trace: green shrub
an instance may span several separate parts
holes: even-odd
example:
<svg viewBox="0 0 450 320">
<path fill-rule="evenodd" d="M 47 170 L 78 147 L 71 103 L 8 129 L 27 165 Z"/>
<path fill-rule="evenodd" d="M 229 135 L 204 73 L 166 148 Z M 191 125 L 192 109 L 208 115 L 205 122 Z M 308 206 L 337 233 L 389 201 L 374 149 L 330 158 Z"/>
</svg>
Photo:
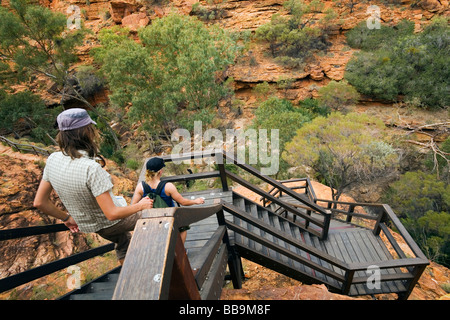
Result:
<svg viewBox="0 0 450 320">
<path fill-rule="evenodd" d="M 281 157 L 292 166 L 304 166 L 312 169 L 315 178 L 329 186 L 334 200 L 338 200 L 342 193 L 350 189 L 359 183 L 369 183 L 381 177 L 385 177 L 395 173 L 398 165 L 398 157 L 394 149 L 388 142 L 386 136 L 386 128 L 380 120 L 369 117 L 365 114 L 351 113 L 344 115 L 338 112 L 332 112 L 328 117 L 318 116 L 298 129 L 292 139 L 286 143 Z"/>
<path fill-rule="evenodd" d="M 252 127 L 258 129 L 268 129 L 268 134 L 272 134 L 270 130 L 278 129 L 280 154 L 284 149 L 285 144 L 292 139 L 298 129 L 302 127 L 304 123 L 311 121 L 312 115 L 304 109 L 295 107 L 290 101 L 273 96 L 262 102 L 255 112 L 255 117 L 252 124 Z M 277 174 L 276 178 L 286 177 L 287 170 L 289 166 L 286 161 L 280 158 L 279 161 L 279 171 Z"/>
<path fill-rule="evenodd" d="M 402 175 L 400 179 L 392 184 L 386 193 L 383 200 L 390 204 L 408 231 L 430 259 L 450 267 L 450 192 L 450 185 L 437 179 L 436 175 L 427 173 L 420 171 L 415 172 L 408 172 Z"/>
<path fill-rule="evenodd" d="M 357 26 L 346 33 L 347 43 L 353 48 L 361 49 L 366 51 L 379 49 L 380 47 L 396 43 L 399 39 L 414 33 L 414 21 L 403 20 L 394 27 L 384 25 L 380 25 L 380 29 L 368 29 L 366 21 L 360 22 Z"/>
<path fill-rule="evenodd" d="M 0 90 L 0 129 L 4 129 L 8 132 L 15 132 L 18 127 L 29 129 L 32 137 L 34 141 L 38 141 L 46 143 L 52 143 L 49 137 L 55 135 L 56 131 L 53 125 L 57 114 L 63 110 L 59 107 L 53 109 L 47 108 L 41 98 L 29 91 L 24 91 L 13 94 L 8 94 L 6 91 Z"/>
<path fill-rule="evenodd" d="M 321 105 L 328 107 L 336 111 L 339 110 L 343 110 L 347 107 L 357 102 L 360 96 L 356 89 L 350 85 L 345 80 L 338 82 L 332 80 L 330 83 L 323 87 L 318 90 L 319 96 L 318 100 Z"/>
<path fill-rule="evenodd" d="M 256 31 L 256 38 L 260 40 L 268 42 L 271 54 L 276 58 L 279 63 L 292 67 L 297 67 L 302 66 L 306 59 L 310 58 L 314 52 L 318 52 L 326 50 L 330 44 L 327 40 L 328 35 L 327 33 L 330 20 L 334 17 L 333 12 L 326 11 L 327 13 L 322 21 L 325 25 L 318 28 L 312 20 L 304 18 L 304 14 L 314 12 L 318 12 L 314 10 L 320 10 L 320 1 L 313 1 L 310 5 L 306 5 L 304 2 L 296 0 L 289 0 L 284 3 L 284 7 L 289 11 L 290 15 L 287 17 L 283 17 L 278 14 L 272 16 L 270 23 L 260 26 Z"/>
<path fill-rule="evenodd" d="M 217 75 L 233 62 L 237 51 L 237 46 L 226 31 L 215 25 L 207 27 L 198 18 L 171 13 L 170 15 L 155 19 L 152 24 L 138 31 L 139 43 L 119 29 L 102 29 L 99 37 L 101 46 L 92 52 L 98 61 L 112 91 L 111 102 L 125 111 L 130 122 L 140 121 L 144 130 L 154 137 L 165 136 L 168 141 L 174 129 L 178 128 L 193 129 L 194 121 L 201 121 L 208 125 L 216 116 L 215 110 L 220 100 L 230 95 L 231 90 L 227 83 L 219 80 Z"/>
<path fill-rule="evenodd" d="M 140 163 L 135 159 L 128 159 L 126 162 L 126 167 L 133 170 L 137 170 L 140 166 Z"/>
<path fill-rule="evenodd" d="M 308 113 L 312 115 L 312 117 L 319 116 L 323 116 L 325 117 L 330 114 L 331 110 L 328 106 L 320 104 L 318 100 L 312 98 L 308 98 L 304 100 L 299 102 L 299 107 L 303 109 Z"/>
<path fill-rule="evenodd" d="M 393 32 L 390 27 L 385 27 L 387 40 L 383 40 L 382 32 L 378 31 L 372 34 L 367 33 L 364 41 L 358 44 L 363 48 L 374 48 L 374 51 L 360 51 L 347 65 L 345 77 L 360 93 L 374 98 L 398 101 L 403 95 L 406 102 L 414 101 L 415 105 L 431 109 L 446 107 L 450 104 L 450 96 L 448 92 L 448 79 L 450 79 L 450 71 L 448 60 L 450 53 L 450 30 L 445 19 L 437 19 L 420 34 L 410 34 L 408 24 L 398 28 L 400 31 Z M 358 41 L 354 39 L 349 42 L 354 44 Z M 375 45 L 376 41 L 380 45 Z"/>
</svg>

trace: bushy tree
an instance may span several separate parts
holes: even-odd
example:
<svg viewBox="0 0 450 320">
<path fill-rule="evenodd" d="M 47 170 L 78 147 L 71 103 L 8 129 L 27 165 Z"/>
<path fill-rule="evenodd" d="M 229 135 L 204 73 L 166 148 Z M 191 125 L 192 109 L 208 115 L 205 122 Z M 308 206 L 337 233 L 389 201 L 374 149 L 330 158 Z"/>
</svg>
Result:
<svg viewBox="0 0 450 320">
<path fill-rule="evenodd" d="M 431 259 L 449 266 L 450 262 L 450 185 L 437 179 L 435 175 L 420 171 L 415 172 L 408 172 L 401 176 L 398 181 L 392 183 L 383 200 L 389 203 L 400 218 L 404 225 L 427 255 Z"/>
<path fill-rule="evenodd" d="M 312 115 L 301 108 L 295 107 L 291 102 L 285 99 L 281 99 L 275 96 L 271 96 L 261 103 L 259 107 L 255 111 L 255 117 L 252 124 L 252 128 L 259 129 L 264 129 L 268 130 L 268 135 L 272 129 L 278 129 L 280 154 L 284 150 L 285 144 L 292 139 L 297 129 L 301 128 L 303 124 L 311 121 Z M 279 170 L 276 177 L 284 176 L 289 166 L 283 159 L 280 159 L 279 166 Z"/>
<path fill-rule="evenodd" d="M 322 105 L 331 108 L 332 110 L 339 111 L 346 109 L 346 107 L 350 106 L 356 103 L 360 97 L 360 96 L 356 89 L 350 85 L 344 80 L 338 82 L 333 80 L 325 86 L 320 88 L 318 91 L 319 95 L 318 102 Z"/>
<path fill-rule="evenodd" d="M 21 121 L 23 129 L 31 131 L 31 136 L 36 140 L 43 142 L 51 142 L 51 136 L 55 134 L 54 124 L 57 113 L 63 110 L 60 108 L 48 109 L 40 98 L 40 97 L 28 91 L 25 91 L 14 94 L 8 94 L 5 90 L 0 90 L 0 128 L 7 130 L 9 132 L 15 132 L 18 122 Z"/>
<path fill-rule="evenodd" d="M 11 72 L 17 72 L 23 77 L 33 74 L 44 75 L 63 85 L 68 77 L 67 71 L 70 65 L 77 60 L 75 47 L 80 44 L 86 32 L 82 29 L 77 29 L 69 32 L 67 28 L 67 18 L 64 14 L 54 12 L 43 6 L 30 4 L 27 0 L 10 0 L 10 8 L 0 7 L 0 65 Z"/>
<path fill-rule="evenodd" d="M 286 144 L 282 157 L 292 166 L 307 166 L 313 169 L 316 177 L 331 188 L 333 200 L 338 200 L 344 191 L 351 189 L 356 183 L 369 182 L 382 176 L 387 176 L 395 172 L 398 164 L 398 156 L 392 146 L 385 140 L 384 124 L 380 121 L 362 114 L 351 113 L 344 115 L 338 112 L 333 112 L 327 117 L 319 116 L 299 129 L 291 141 Z"/>
<path fill-rule="evenodd" d="M 397 101 L 401 95 L 407 101 L 413 101 L 416 105 L 432 109 L 449 106 L 450 100 L 448 90 L 448 80 L 450 76 L 450 71 L 448 60 L 450 53 L 450 30 L 446 18 L 436 20 L 422 32 L 418 34 L 412 34 L 408 23 L 404 23 L 403 27 L 398 27 L 397 31 L 393 31 L 394 27 L 384 27 L 383 30 L 391 30 L 383 35 L 382 31 L 369 32 L 373 30 L 357 33 L 350 37 L 350 43 L 363 48 L 370 48 L 371 51 L 360 51 L 347 65 L 345 77 L 360 93 L 377 98 Z"/>
<path fill-rule="evenodd" d="M 154 20 L 151 25 L 138 32 L 139 42 L 135 41 L 122 31 L 116 29 L 102 30 L 100 35 L 101 47 L 94 51 L 94 55 L 101 64 L 101 69 L 105 75 L 112 91 L 111 100 L 117 105 L 126 109 L 131 121 L 140 121 L 150 134 L 156 136 L 162 134 L 169 138 L 172 130 L 178 127 L 192 129 L 194 121 L 200 120 L 208 124 L 216 115 L 215 109 L 221 99 L 230 93 L 230 88 L 219 79 L 220 72 L 233 62 L 237 47 L 225 31 L 214 25 L 207 27 L 197 19 L 173 13 L 163 18 Z"/>
<path fill-rule="evenodd" d="M 260 129 L 278 129 L 280 138 L 280 148 L 283 149 L 285 143 L 291 140 L 297 130 L 305 123 L 311 121 L 311 116 L 301 109 L 294 106 L 290 101 L 273 96 L 261 103 L 261 104 L 255 111 L 255 117 L 253 121 L 253 127 Z"/>
<path fill-rule="evenodd" d="M 95 114 L 97 121 L 102 122 L 112 138 L 115 150 L 120 148 L 119 142 L 115 133 L 109 125 L 109 119 L 105 117 L 87 100 L 86 89 L 77 77 L 81 74 L 72 71 L 71 69 L 77 60 L 77 47 L 82 44 L 87 31 L 80 22 L 80 28 L 68 29 L 68 17 L 61 13 L 54 12 L 48 8 L 38 5 L 26 0 L 10 0 L 10 8 L 0 7 L 0 76 L 8 78 L 9 82 L 18 80 L 27 85 L 38 76 L 47 78 L 55 83 L 52 94 L 59 96 L 62 106 L 66 101 L 73 100 L 78 101 L 80 105 Z"/>
<path fill-rule="evenodd" d="M 289 11 L 290 15 L 286 17 L 276 14 L 272 16 L 270 23 L 260 26 L 256 31 L 256 38 L 268 42 L 272 56 L 277 58 L 277 60 L 292 67 L 297 67 L 302 65 L 307 58 L 311 57 L 314 52 L 325 50 L 330 44 L 327 40 L 327 25 L 331 19 L 336 15 L 331 11 L 327 12 L 322 22 L 326 26 L 320 27 L 315 26 L 313 18 L 304 16 L 307 14 L 321 11 L 321 5 L 320 1 L 313 1 L 310 5 L 298 0 L 289 0 L 284 3 L 284 7 Z"/>
<path fill-rule="evenodd" d="M 414 21 L 402 20 L 394 27 L 388 26 L 384 24 L 381 24 L 379 29 L 369 29 L 365 20 L 346 33 L 346 38 L 347 42 L 351 47 L 361 49 L 365 51 L 372 51 L 384 47 L 388 47 L 393 45 L 400 39 L 413 34 L 414 32 Z"/>
</svg>

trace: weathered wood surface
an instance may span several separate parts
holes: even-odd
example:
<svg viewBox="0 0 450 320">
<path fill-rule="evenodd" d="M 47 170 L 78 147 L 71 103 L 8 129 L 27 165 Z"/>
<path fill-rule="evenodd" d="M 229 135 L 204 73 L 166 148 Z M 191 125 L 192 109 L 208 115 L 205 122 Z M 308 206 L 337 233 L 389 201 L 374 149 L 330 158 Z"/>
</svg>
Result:
<svg viewBox="0 0 450 320">
<path fill-rule="evenodd" d="M 217 218 L 215 214 L 214 214 L 197 222 L 190 224 L 190 230 L 188 230 L 185 245 L 188 252 L 188 256 L 190 256 L 203 248 L 203 247 L 212 236 L 219 226 Z M 204 204 L 187 207 L 180 207 L 183 208 L 198 208 L 210 206 L 217 206 L 221 200 L 228 202 L 232 201 L 232 191 L 227 191 L 225 192 L 219 189 L 209 190 L 185 193 L 181 194 L 186 198 L 193 199 L 200 197 L 204 198 L 205 202 Z M 234 238 L 232 232 L 228 232 L 231 243 Z M 231 214 L 226 213 L 227 217 L 231 218 Z"/>
<path fill-rule="evenodd" d="M 137 222 L 129 248 L 113 296 L 113 300 L 145 300 L 168 299 L 169 287 L 171 276 L 175 250 L 174 246 L 175 244 L 174 238 L 177 233 L 174 229 L 174 219 L 171 215 L 167 217 L 162 216 L 158 217 L 142 219 Z"/>
<path fill-rule="evenodd" d="M 179 234 L 178 234 L 176 243 L 175 248 L 175 255 L 172 273 L 170 283 L 169 295 L 168 299 L 173 300 L 199 300 L 201 299 L 199 291 L 192 270 L 190 263 L 187 257 L 183 243 Z"/>
</svg>

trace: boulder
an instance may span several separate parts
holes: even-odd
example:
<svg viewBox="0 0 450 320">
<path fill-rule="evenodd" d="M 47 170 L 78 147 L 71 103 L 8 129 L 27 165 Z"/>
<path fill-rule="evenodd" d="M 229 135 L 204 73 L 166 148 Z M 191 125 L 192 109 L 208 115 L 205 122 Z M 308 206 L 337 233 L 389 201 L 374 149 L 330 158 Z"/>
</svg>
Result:
<svg viewBox="0 0 450 320">
<path fill-rule="evenodd" d="M 150 20 L 144 12 L 139 12 L 141 13 L 135 13 L 125 16 L 121 21 L 121 22 L 124 27 L 128 27 L 131 31 L 137 31 L 139 28 L 147 26 L 149 24 Z"/>
<path fill-rule="evenodd" d="M 321 67 L 316 65 L 311 65 L 309 68 L 309 74 L 311 79 L 318 81 L 323 80 L 325 76 Z"/>
<path fill-rule="evenodd" d="M 421 1 L 420 1 L 419 5 L 421 8 L 430 12 L 439 12 L 443 11 L 445 6 L 443 5 L 441 1 L 437 0 L 423 0 Z M 448 1 L 447 3 L 447 8 L 448 6 Z"/>
<path fill-rule="evenodd" d="M 109 6 L 111 17 L 115 23 L 121 23 L 123 18 L 137 11 L 139 7 L 139 6 L 135 1 L 131 0 L 112 0 L 114 1 L 110 1 Z"/>
</svg>

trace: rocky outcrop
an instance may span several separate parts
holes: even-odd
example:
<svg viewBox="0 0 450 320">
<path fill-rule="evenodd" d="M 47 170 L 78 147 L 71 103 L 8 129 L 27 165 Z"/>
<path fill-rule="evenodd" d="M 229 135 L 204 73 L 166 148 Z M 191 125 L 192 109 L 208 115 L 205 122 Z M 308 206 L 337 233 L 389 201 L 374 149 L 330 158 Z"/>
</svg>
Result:
<svg viewBox="0 0 450 320">
<path fill-rule="evenodd" d="M 117 23 L 122 23 L 123 18 L 136 12 L 141 6 L 134 0 L 111 0 L 113 1 L 109 1 L 109 10 L 112 20 Z"/>
<path fill-rule="evenodd" d="M 427 11 L 435 13 L 441 13 L 449 9 L 449 1 L 443 0 L 422 0 L 418 2 L 418 6 Z"/>
<path fill-rule="evenodd" d="M 121 22 L 122 26 L 126 27 L 132 31 L 136 31 L 140 28 L 147 26 L 149 24 L 150 20 L 144 12 L 139 12 L 141 13 L 135 13 L 128 15 L 123 18 Z"/>
<path fill-rule="evenodd" d="M 0 183 L 0 225 L 2 229 L 10 229 L 56 223 L 54 219 L 38 212 L 33 206 L 33 201 L 42 173 L 43 158 L 32 155 L 14 152 L 8 147 L 0 145 L 0 152 L 1 156 L 0 169 L 2 179 Z M 43 235 L 3 241 L 0 247 L 0 278 L 6 277 L 72 254 L 78 252 L 86 250 L 89 246 L 84 235 L 65 232 Z M 64 208 L 54 195 L 53 199 L 59 207 Z"/>
<path fill-rule="evenodd" d="M 10 229 L 59 223 L 61 222 L 42 213 L 33 207 L 33 202 L 42 174 L 46 159 L 43 157 L 15 152 L 10 148 L 0 144 L 0 229 Z M 89 249 L 93 245 L 105 244 L 109 242 L 94 234 L 72 233 L 65 231 L 51 234 L 47 234 L 3 241 L 0 244 L 0 279 L 4 278 Z M 33 296 L 34 288 L 40 286 L 49 287 L 49 291 L 54 291 L 57 286 L 63 295 L 66 289 L 64 277 L 55 275 L 40 279 L 17 288 L 10 292 L 0 293 L 0 300 L 12 298 L 19 299 L 43 298 Z M 134 189 L 136 177 L 134 173 L 127 175 L 112 161 L 107 160 L 106 168 L 110 174 L 114 185 L 113 192 L 124 196 L 129 201 Z M 107 271 L 110 263 L 116 263 L 113 257 L 112 261 L 104 262 L 104 266 L 100 266 L 96 277 Z M 53 194 L 52 199 L 60 208 L 65 209 L 57 196 Z M 97 263 L 96 260 L 88 263 Z"/>
</svg>

